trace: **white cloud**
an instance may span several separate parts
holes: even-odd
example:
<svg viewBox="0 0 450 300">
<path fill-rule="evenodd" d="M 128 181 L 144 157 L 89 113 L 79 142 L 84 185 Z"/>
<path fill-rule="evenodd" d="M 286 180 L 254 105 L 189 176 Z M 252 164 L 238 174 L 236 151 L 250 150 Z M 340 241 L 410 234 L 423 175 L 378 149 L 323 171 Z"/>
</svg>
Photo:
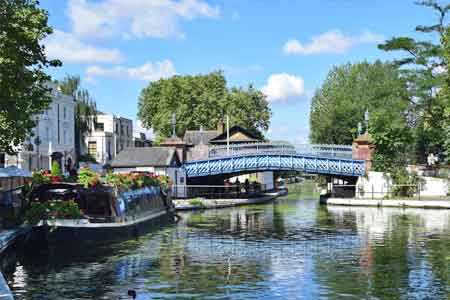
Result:
<svg viewBox="0 0 450 300">
<path fill-rule="evenodd" d="M 385 40 L 383 36 L 367 31 L 366 31 L 359 35 L 355 36 L 346 35 L 339 30 L 332 30 L 312 38 L 309 44 L 302 44 L 299 40 L 294 39 L 287 41 L 283 47 L 283 53 L 289 55 L 306 55 L 324 53 L 342 54 L 347 52 L 354 46 L 361 44 L 366 44 L 379 43 Z"/>
<path fill-rule="evenodd" d="M 299 98 L 305 95 L 304 81 L 301 77 L 284 73 L 280 73 L 278 74 L 272 74 L 269 78 L 266 85 L 262 88 L 262 92 L 267 96 L 269 102 L 283 102 L 295 98 Z"/>
<path fill-rule="evenodd" d="M 173 64 L 170 60 L 164 60 L 164 61 L 152 63 L 153 62 L 147 62 L 141 66 L 128 68 L 127 67 L 119 66 L 111 68 L 106 68 L 98 66 L 91 66 L 86 69 L 86 73 L 87 77 L 91 79 L 98 76 L 108 77 L 123 78 L 125 77 L 147 81 L 154 81 L 158 80 L 162 78 L 167 78 L 172 76 L 176 74 L 175 68 Z"/>
<path fill-rule="evenodd" d="M 49 57 L 61 59 L 63 62 L 80 63 L 118 63 L 124 60 L 122 53 L 117 49 L 98 48 L 84 43 L 78 39 L 72 34 L 57 30 L 55 30 L 53 34 L 48 37 L 44 42 L 46 48 L 46 52 Z"/>
<path fill-rule="evenodd" d="M 86 0 L 70 0 L 68 13 L 73 25 L 73 32 L 77 35 L 82 37 L 97 38 L 107 38 L 118 36 L 126 39 L 151 37 L 156 38 L 165 38 L 173 36 L 182 38 L 184 35 L 179 26 L 180 20 L 192 20 L 199 17 L 212 18 L 217 18 L 221 12 L 217 6 L 212 6 L 202 0 L 183 0 L 179 1 L 169 0 L 106 0 L 95 2 L 89 2 Z"/>
</svg>

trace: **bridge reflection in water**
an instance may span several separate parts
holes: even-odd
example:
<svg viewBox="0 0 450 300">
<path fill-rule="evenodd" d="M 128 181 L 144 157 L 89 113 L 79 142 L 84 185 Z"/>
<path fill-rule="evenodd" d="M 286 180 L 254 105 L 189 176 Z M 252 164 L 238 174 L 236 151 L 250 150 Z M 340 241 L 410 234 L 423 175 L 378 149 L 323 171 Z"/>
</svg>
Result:
<svg viewBox="0 0 450 300">
<path fill-rule="evenodd" d="M 293 145 L 285 143 L 258 143 L 254 144 L 245 144 L 235 145 L 228 147 L 224 146 L 210 147 L 207 159 L 186 162 L 183 166 L 188 178 L 225 174 L 275 170 L 300 171 L 318 174 L 347 176 L 356 177 L 365 175 L 365 162 L 362 160 L 352 159 L 352 146 L 340 145 Z"/>
</svg>

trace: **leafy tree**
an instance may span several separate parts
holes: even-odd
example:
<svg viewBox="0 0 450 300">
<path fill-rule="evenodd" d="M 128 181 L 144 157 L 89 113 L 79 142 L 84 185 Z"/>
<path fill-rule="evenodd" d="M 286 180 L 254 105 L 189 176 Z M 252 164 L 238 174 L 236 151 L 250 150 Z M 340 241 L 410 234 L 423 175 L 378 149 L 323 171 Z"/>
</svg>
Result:
<svg viewBox="0 0 450 300">
<path fill-rule="evenodd" d="M 389 113 L 389 118 L 384 118 L 383 123 L 373 120 L 374 129 L 382 131 L 397 122 L 404 124 L 408 105 L 407 91 L 405 82 L 399 75 L 397 68 L 391 64 L 378 61 L 372 64 L 367 62 L 352 64 L 347 64 L 333 68 L 329 73 L 325 81 L 312 98 L 310 117 L 310 138 L 313 143 L 336 144 L 351 144 L 357 134 L 358 123 L 364 121 L 364 113 L 367 109 L 373 117 L 379 119 L 385 113 Z M 375 136 L 377 132 L 370 131 Z"/>
<path fill-rule="evenodd" d="M 269 126 L 270 120 L 272 114 L 265 96 L 262 92 L 256 89 L 251 85 L 246 89 L 241 87 L 237 88 L 232 88 L 228 94 L 226 105 L 222 111 L 229 115 L 231 124 L 240 125 L 245 128 L 246 128 L 254 134 L 258 136 L 262 137 L 261 131 L 267 131 Z"/>
<path fill-rule="evenodd" d="M 234 88 L 229 90 L 226 85 L 226 81 L 221 71 L 217 71 L 206 75 L 184 76 L 175 76 L 168 79 L 162 79 L 150 84 L 147 88 L 143 89 L 139 98 L 138 115 L 144 126 L 153 128 L 158 135 L 158 139 L 170 136 L 172 132 L 171 121 L 171 115 L 175 112 L 177 120 L 176 134 L 181 137 L 187 129 L 198 128 L 202 126 L 206 128 L 215 128 L 217 124 L 228 113 L 232 124 L 239 124 L 258 134 L 267 129 L 270 121 L 271 113 L 266 97 L 252 86 L 246 88 Z"/>
<path fill-rule="evenodd" d="M 61 62 L 57 60 L 49 60 L 46 56 L 41 41 L 52 32 L 52 28 L 48 25 L 48 16 L 46 11 L 38 7 L 39 2 L 31 0 L 0 0 L 0 152 L 13 154 L 17 151 L 17 147 L 28 137 L 32 135 L 32 130 L 36 124 L 33 116 L 40 113 L 47 108 L 51 101 L 49 90 L 45 85 L 51 78 L 44 72 L 44 68 L 60 66 Z"/>
<path fill-rule="evenodd" d="M 96 122 L 97 110 L 95 100 L 90 96 L 89 91 L 80 87 L 80 77 L 78 76 L 67 75 L 59 84 L 62 92 L 75 98 L 76 102 L 74 119 L 75 121 L 75 149 L 77 157 L 81 157 L 81 145 L 82 145 L 84 136 L 92 131 L 94 123 Z"/>
<path fill-rule="evenodd" d="M 407 37 L 395 37 L 378 46 L 381 50 L 390 51 L 402 51 L 407 55 L 399 59 L 395 60 L 395 64 L 399 66 L 403 77 L 408 83 L 408 97 L 414 109 L 411 120 L 415 128 L 416 154 L 418 160 L 423 162 L 429 152 L 442 152 L 443 139 L 442 138 L 443 122 L 443 112 L 446 105 L 437 95 L 436 91 L 443 83 L 445 76 L 443 70 L 446 64 L 442 57 L 443 51 L 442 44 L 438 42 L 422 41 Z M 437 1 L 431 0 L 415 2 L 419 5 L 433 9 L 438 15 L 437 23 L 429 26 L 420 25 L 416 27 L 416 32 L 436 35 L 442 40 L 446 26 L 445 21 L 447 14 L 450 9 L 450 5 L 440 5 Z"/>
<path fill-rule="evenodd" d="M 448 163 L 449 162 L 450 154 L 450 105 L 447 105 L 444 110 L 443 126 L 444 138 L 444 153 Z M 450 27 L 447 27 L 444 34 L 442 38 L 443 50 L 443 59 L 448 67 L 450 64 Z M 450 73 L 445 69 L 445 81 L 443 85 L 442 89 L 439 94 L 443 102 L 450 103 Z"/>
<path fill-rule="evenodd" d="M 392 111 L 387 109 L 376 111 L 372 113 L 369 123 L 369 131 L 376 148 L 374 156 L 374 169 L 377 171 L 382 171 L 387 172 L 398 165 L 405 165 L 408 155 L 412 137 L 412 129 L 407 125 L 406 118 L 400 117 L 399 112 Z"/>
</svg>

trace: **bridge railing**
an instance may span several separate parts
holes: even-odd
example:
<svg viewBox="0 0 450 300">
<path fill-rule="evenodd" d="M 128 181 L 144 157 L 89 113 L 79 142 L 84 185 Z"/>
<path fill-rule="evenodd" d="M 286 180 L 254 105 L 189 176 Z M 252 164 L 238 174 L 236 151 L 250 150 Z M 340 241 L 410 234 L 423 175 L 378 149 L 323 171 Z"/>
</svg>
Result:
<svg viewBox="0 0 450 300">
<path fill-rule="evenodd" d="M 209 158 L 216 158 L 241 155 L 252 154 L 301 154 L 322 157 L 342 158 L 351 159 L 352 157 L 352 146 L 342 145 L 326 145 L 304 144 L 274 143 L 250 143 L 248 144 L 239 144 L 227 146 L 213 146 L 209 148 Z"/>
</svg>

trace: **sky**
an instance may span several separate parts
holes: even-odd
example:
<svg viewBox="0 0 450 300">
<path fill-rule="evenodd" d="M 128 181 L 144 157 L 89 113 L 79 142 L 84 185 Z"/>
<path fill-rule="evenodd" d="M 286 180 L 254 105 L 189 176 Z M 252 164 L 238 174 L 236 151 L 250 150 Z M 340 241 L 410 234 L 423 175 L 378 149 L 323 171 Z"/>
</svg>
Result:
<svg viewBox="0 0 450 300">
<path fill-rule="evenodd" d="M 99 110 L 106 113 L 112 113 L 132 119 L 137 130 L 143 130 L 137 122 L 137 104 L 140 91 L 151 82 L 177 74 L 181 75 L 207 73 L 219 69 L 223 70 L 229 86 L 246 86 L 251 83 L 266 94 L 273 113 L 269 130 L 266 134 L 272 140 L 287 140 L 294 143 L 307 143 L 309 133 L 309 114 L 311 98 L 315 90 L 320 87 L 332 67 L 349 62 L 388 60 L 401 57 L 401 53 L 387 53 L 377 49 L 377 44 L 395 36 L 408 36 L 431 39 L 414 32 L 415 26 L 433 24 L 437 16 L 432 10 L 415 5 L 414 0 L 178 0 L 42 0 L 40 6 L 48 10 L 50 23 L 55 32 L 44 40 L 48 56 L 62 60 L 64 66 L 48 71 L 56 79 L 61 79 L 67 74 L 81 75 L 83 87 L 90 91 L 97 103 Z"/>
</svg>

